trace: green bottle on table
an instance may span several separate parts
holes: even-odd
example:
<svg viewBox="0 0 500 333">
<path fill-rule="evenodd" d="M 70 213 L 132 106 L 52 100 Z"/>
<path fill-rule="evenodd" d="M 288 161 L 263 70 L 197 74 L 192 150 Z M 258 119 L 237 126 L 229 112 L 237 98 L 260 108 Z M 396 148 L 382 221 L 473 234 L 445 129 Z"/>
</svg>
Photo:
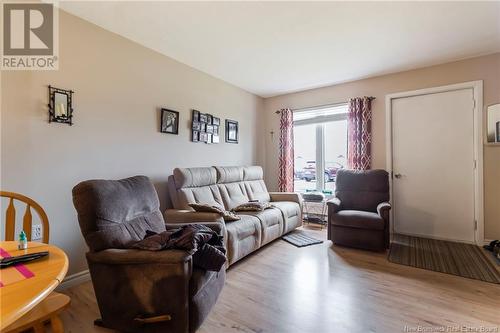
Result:
<svg viewBox="0 0 500 333">
<path fill-rule="evenodd" d="M 19 239 L 18 248 L 20 250 L 24 250 L 28 248 L 28 244 L 26 234 L 23 229 L 19 235 Z"/>
</svg>

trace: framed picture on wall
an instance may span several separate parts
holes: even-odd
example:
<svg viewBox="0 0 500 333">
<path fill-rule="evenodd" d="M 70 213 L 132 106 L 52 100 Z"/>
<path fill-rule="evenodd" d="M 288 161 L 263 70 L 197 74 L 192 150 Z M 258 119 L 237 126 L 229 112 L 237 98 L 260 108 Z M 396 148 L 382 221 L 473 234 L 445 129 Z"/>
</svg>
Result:
<svg viewBox="0 0 500 333">
<path fill-rule="evenodd" d="M 200 131 L 201 127 L 200 123 L 198 122 L 193 122 L 192 125 L 192 129 L 198 131 Z"/>
<path fill-rule="evenodd" d="M 193 130 L 192 133 L 192 141 L 194 142 L 198 142 L 199 140 L 199 131 L 195 130 Z"/>
<path fill-rule="evenodd" d="M 200 113 L 199 116 L 199 122 L 202 123 L 207 123 L 207 115 L 205 114 Z"/>
<path fill-rule="evenodd" d="M 213 116 L 212 123 L 214 125 L 215 125 L 219 126 L 220 124 L 220 118 L 214 117 Z"/>
<path fill-rule="evenodd" d="M 238 143 L 239 132 L 238 123 L 237 121 L 226 119 L 225 124 L 226 138 L 226 142 L 229 143 Z"/>
<path fill-rule="evenodd" d="M 193 122 L 197 122 L 199 121 L 199 117 L 200 113 L 199 111 L 193 109 L 192 112 L 192 120 Z"/>
<path fill-rule="evenodd" d="M 177 135 L 178 134 L 179 126 L 179 112 L 167 109 L 166 109 L 161 108 L 161 122 L 160 131 L 163 133 L 175 134 Z"/>
</svg>

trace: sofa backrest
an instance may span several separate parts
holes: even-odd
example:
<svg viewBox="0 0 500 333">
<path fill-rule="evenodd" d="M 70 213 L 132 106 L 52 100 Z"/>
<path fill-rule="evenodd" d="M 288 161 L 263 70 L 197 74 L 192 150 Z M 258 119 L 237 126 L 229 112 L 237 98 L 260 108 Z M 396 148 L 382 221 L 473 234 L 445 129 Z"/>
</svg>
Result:
<svg viewBox="0 0 500 333">
<path fill-rule="evenodd" d="M 258 200 L 261 202 L 270 202 L 270 196 L 264 181 L 263 169 L 259 166 L 250 166 L 244 168 L 244 181 L 248 195 L 250 200 Z"/>
<path fill-rule="evenodd" d="M 98 251 L 110 248 L 126 248 L 131 244 L 143 239 L 147 230 L 158 232 L 165 231 L 165 223 L 159 208 L 159 201 L 155 188 L 148 178 L 144 176 L 137 176 L 119 180 L 92 180 L 81 182 L 73 188 L 73 202 L 77 212 L 81 231 L 91 251 Z"/>
<path fill-rule="evenodd" d="M 204 203 L 221 206 L 228 210 L 237 206 L 250 200 L 258 200 L 264 202 L 268 202 L 270 198 L 263 180 L 263 172 L 261 166 L 240 167 L 242 166 L 228 167 L 215 166 L 217 167 L 195 168 L 178 168 L 174 169 L 173 175 L 169 177 L 168 184 L 169 193 L 172 203 L 174 209 L 190 209 L 189 203 Z"/>
<path fill-rule="evenodd" d="M 218 188 L 216 184 L 216 172 L 214 168 L 210 167 L 205 167 L 201 168 L 177 168 L 173 170 L 173 175 L 169 177 L 168 184 L 169 194 L 174 208 L 179 209 L 191 209 L 189 206 L 190 203 L 204 203 L 223 207 L 223 202 Z"/>
<path fill-rule="evenodd" d="M 378 204 L 389 201 L 390 197 L 389 192 L 389 188 L 388 173 L 384 170 L 369 170 L 365 171 L 349 170 L 338 170 L 336 177 L 336 188 L 335 193 L 336 197 L 340 199 L 341 203 L 341 208 L 345 210 L 358 210 L 376 212 Z"/>
<path fill-rule="evenodd" d="M 248 194 L 244 182 L 244 167 L 220 167 L 218 166 L 213 169 L 215 169 L 217 174 L 217 186 L 219 190 L 226 210 L 230 210 L 236 207 L 241 204 L 248 202 L 249 200 Z"/>
</svg>

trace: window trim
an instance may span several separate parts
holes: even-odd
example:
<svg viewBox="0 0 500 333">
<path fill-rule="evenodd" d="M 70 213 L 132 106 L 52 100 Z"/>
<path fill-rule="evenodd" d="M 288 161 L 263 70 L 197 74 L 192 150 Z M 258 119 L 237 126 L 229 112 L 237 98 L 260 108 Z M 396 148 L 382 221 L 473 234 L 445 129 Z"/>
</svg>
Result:
<svg viewBox="0 0 500 333">
<path fill-rule="evenodd" d="M 326 109 L 349 104 L 346 100 L 342 102 L 327 104 L 319 105 L 300 108 L 292 109 L 292 112 L 302 112 L 306 111 L 317 110 Z"/>
<path fill-rule="evenodd" d="M 316 190 L 321 191 L 325 189 L 325 179 L 324 175 L 325 163 L 325 145 L 324 124 L 319 122 L 316 126 L 316 185 Z"/>
<path fill-rule="evenodd" d="M 302 120 L 294 121 L 293 124 L 295 126 L 307 125 L 312 124 L 318 124 L 335 121 L 339 121 L 347 119 L 347 111 L 346 113 L 336 114 L 327 116 L 323 116 Z"/>
</svg>

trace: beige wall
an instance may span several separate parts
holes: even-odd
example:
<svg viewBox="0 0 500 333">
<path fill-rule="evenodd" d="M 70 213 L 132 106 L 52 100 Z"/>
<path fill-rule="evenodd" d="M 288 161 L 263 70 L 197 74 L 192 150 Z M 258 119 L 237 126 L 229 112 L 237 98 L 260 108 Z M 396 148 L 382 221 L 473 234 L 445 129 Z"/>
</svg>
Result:
<svg viewBox="0 0 500 333">
<path fill-rule="evenodd" d="M 279 120 L 274 111 L 284 107 L 299 108 L 347 101 L 349 97 L 364 96 L 375 96 L 377 100 L 373 101 L 373 143 L 372 147 L 373 157 L 372 168 L 385 168 L 386 161 L 385 122 L 385 95 L 392 93 L 419 89 L 476 80 L 483 80 L 484 86 L 484 106 L 500 102 L 500 53 L 492 55 L 415 70 L 397 73 L 316 89 L 264 99 L 266 132 L 265 137 L 265 167 L 266 181 L 270 189 L 277 189 L 277 177 L 278 135 L 271 139 L 270 131 L 279 132 Z M 484 146 L 485 238 L 490 239 L 500 239 L 500 147 Z"/>
<path fill-rule="evenodd" d="M 60 12 L 60 69 L 56 71 L 23 71 L 2 73 L 1 134 L 1 189 L 24 193 L 39 202 L 46 209 L 51 225 L 50 241 L 66 250 L 70 260 L 70 274 L 86 269 L 84 255 L 86 247 L 80 233 L 71 197 L 71 188 L 80 181 L 92 178 L 118 178 L 141 174 L 151 177 L 157 187 L 163 207 L 165 207 L 166 179 L 174 167 L 222 165 L 247 165 L 259 162 L 258 116 L 263 106 L 262 99 L 73 16 Z M 210 145 L 191 143 L 189 125 L 191 107 L 221 117 L 238 120 L 240 124 L 240 143 Z M 48 84 L 74 90 L 74 126 L 47 123 L 47 88 Z M 179 136 L 159 133 L 159 107 L 167 107 L 180 112 L 180 132 Z"/>
</svg>

